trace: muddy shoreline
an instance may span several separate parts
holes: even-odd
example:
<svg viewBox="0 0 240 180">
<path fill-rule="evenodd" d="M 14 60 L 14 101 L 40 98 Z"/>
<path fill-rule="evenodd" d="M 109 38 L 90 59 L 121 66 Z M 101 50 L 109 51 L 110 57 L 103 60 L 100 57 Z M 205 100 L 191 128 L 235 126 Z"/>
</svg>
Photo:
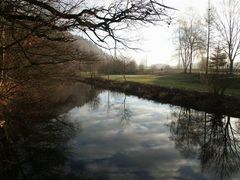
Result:
<svg viewBox="0 0 240 180">
<path fill-rule="evenodd" d="M 210 113 L 221 114 L 230 116 L 235 117 L 240 117 L 240 99 L 233 97 L 226 96 L 220 97 L 212 95 L 214 94 L 209 93 L 193 91 L 162 87 L 156 85 L 152 85 L 133 82 L 126 81 L 124 82 L 103 79 L 101 78 L 84 78 L 79 80 L 84 83 L 90 84 L 100 88 L 107 89 L 114 91 L 126 93 L 128 95 L 134 95 L 140 98 L 151 100 L 158 102 L 163 103 L 186 107 Z"/>
</svg>

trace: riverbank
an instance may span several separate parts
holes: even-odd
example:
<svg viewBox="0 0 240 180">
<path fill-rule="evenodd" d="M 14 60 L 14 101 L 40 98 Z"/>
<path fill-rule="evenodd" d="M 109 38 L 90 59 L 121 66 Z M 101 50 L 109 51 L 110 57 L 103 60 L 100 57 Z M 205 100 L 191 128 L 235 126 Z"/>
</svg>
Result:
<svg viewBox="0 0 240 180">
<path fill-rule="evenodd" d="M 200 74 L 192 73 L 194 74 L 174 73 L 162 73 L 164 74 L 154 75 L 125 75 L 126 80 L 128 81 L 141 83 L 146 84 L 157 85 L 163 87 L 171 88 L 175 88 L 185 90 L 195 91 L 202 92 L 208 92 L 212 90 Z M 240 76 L 232 76 L 234 77 L 226 78 L 224 80 L 225 84 L 227 84 L 227 88 L 225 92 L 226 95 L 230 96 L 234 96 L 240 98 Z M 112 80 L 121 81 L 125 81 L 123 75 L 112 75 L 108 76 L 104 75 L 103 78 Z"/>
<path fill-rule="evenodd" d="M 240 99 L 238 98 L 226 96 L 221 97 L 212 95 L 214 94 L 204 92 L 200 92 L 188 90 L 183 90 L 175 88 L 171 88 L 163 87 L 157 85 L 145 84 L 136 82 L 124 81 L 109 80 L 101 78 L 84 78 L 79 81 L 89 84 L 102 88 L 111 90 L 125 93 L 129 95 L 134 95 L 144 99 L 153 100 L 158 102 L 171 104 L 181 106 L 192 108 L 197 110 L 204 111 L 210 113 L 219 113 L 235 117 L 240 117 Z"/>
</svg>

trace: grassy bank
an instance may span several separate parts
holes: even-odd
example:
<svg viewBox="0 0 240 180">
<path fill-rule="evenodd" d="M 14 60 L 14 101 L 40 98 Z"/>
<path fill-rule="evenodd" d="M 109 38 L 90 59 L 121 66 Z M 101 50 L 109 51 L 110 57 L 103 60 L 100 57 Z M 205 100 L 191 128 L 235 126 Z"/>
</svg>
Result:
<svg viewBox="0 0 240 180">
<path fill-rule="evenodd" d="M 118 92 L 122 92 L 129 95 L 134 95 L 144 99 L 153 100 L 162 103 L 164 103 L 186 107 L 215 114 L 222 114 L 234 117 L 240 117 L 240 108 L 239 110 L 240 103 L 240 99 L 232 97 L 226 96 L 219 97 L 209 93 L 195 91 L 164 87 L 156 85 L 136 82 L 126 81 L 113 80 L 109 80 L 101 78 L 81 78 L 83 79 L 78 79 L 79 81 L 93 85 L 100 88 L 112 90 Z"/>
<path fill-rule="evenodd" d="M 128 81 L 142 83 L 147 84 L 158 85 L 162 87 L 175 88 L 187 90 L 192 90 L 200 92 L 208 92 L 212 90 L 203 82 L 199 76 L 199 75 L 195 74 L 189 75 L 191 74 L 165 74 L 163 75 L 158 75 L 160 76 L 154 75 L 126 75 L 126 80 Z M 229 79 L 228 80 L 228 87 L 226 91 L 226 95 L 240 97 L 240 76 Z M 110 80 L 124 81 L 123 75 L 113 75 L 109 76 Z M 102 77 L 107 78 L 107 75 Z"/>
</svg>

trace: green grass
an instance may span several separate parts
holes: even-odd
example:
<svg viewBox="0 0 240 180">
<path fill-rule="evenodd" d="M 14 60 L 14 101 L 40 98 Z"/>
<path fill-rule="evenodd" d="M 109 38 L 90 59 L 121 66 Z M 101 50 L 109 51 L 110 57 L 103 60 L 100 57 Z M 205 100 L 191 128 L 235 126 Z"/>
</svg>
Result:
<svg viewBox="0 0 240 180">
<path fill-rule="evenodd" d="M 176 88 L 180 89 L 193 90 L 201 92 L 208 92 L 210 88 L 200 79 L 198 75 L 194 74 L 193 75 L 187 74 L 165 74 L 167 75 L 162 75 L 158 76 L 154 75 L 126 75 L 126 80 L 128 81 L 137 82 L 141 83 L 158 85 L 164 87 Z M 226 92 L 226 95 L 236 96 L 240 97 L 240 77 L 234 77 L 236 78 L 228 79 L 228 84 L 229 84 L 228 88 Z M 124 81 L 123 75 L 111 75 L 110 78 L 112 80 Z M 107 75 L 102 77 L 107 78 Z"/>
</svg>

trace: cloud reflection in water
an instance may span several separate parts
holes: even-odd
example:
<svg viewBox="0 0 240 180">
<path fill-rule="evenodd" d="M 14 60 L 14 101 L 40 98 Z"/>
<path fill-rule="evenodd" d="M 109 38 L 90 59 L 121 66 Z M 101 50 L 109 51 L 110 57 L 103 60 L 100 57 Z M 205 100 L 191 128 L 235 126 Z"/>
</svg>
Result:
<svg viewBox="0 0 240 180">
<path fill-rule="evenodd" d="M 98 107 L 93 109 L 89 108 L 90 104 L 85 104 L 84 106 L 75 108 L 68 112 L 66 116 L 68 121 L 81 123 L 82 131 L 68 142 L 68 146 L 71 150 L 72 154 L 68 157 L 72 165 L 73 171 L 79 171 L 73 167 L 80 162 L 84 162 L 87 171 L 98 179 L 123 179 L 182 179 L 185 177 L 190 177 L 187 179 L 195 179 L 194 176 L 203 179 L 207 178 L 201 173 L 200 162 L 197 157 L 190 159 L 185 158 L 175 147 L 175 143 L 169 139 L 170 133 L 168 125 L 171 121 L 171 112 L 179 107 L 172 107 L 144 100 L 131 96 L 126 96 L 123 94 L 112 94 L 106 91 L 99 95 L 100 102 Z M 122 122 L 121 112 L 130 111 L 131 115 L 127 120 L 128 121 L 124 126 Z"/>
</svg>

